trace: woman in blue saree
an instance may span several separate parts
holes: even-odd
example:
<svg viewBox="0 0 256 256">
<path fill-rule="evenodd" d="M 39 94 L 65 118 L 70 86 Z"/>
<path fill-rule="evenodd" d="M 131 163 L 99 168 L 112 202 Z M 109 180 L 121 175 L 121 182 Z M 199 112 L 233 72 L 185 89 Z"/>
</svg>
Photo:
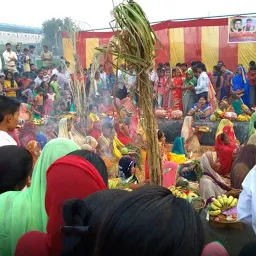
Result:
<svg viewBox="0 0 256 256">
<path fill-rule="evenodd" d="M 244 101 L 242 102 L 249 107 L 250 107 L 250 85 L 249 80 L 246 75 L 246 72 L 243 66 L 238 64 L 235 76 L 232 79 L 232 92 L 233 94 L 244 95 L 240 98 Z"/>
</svg>

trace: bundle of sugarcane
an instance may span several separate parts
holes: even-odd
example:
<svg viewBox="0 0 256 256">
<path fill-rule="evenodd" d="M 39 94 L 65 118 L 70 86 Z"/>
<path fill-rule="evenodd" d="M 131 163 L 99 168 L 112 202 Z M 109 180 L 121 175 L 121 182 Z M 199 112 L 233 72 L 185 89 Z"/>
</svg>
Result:
<svg viewBox="0 0 256 256">
<path fill-rule="evenodd" d="M 156 42 L 160 43 L 151 27 L 145 14 L 139 5 L 134 0 L 128 0 L 120 4 L 114 8 L 113 12 L 116 24 L 116 29 L 113 29 L 115 35 L 111 38 L 108 46 L 97 48 L 99 51 L 114 55 L 114 61 L 109 60 L 115 68 L 122 70 L 121 65 L 117 64 L 124 60 L 129 65 L 131 65 L 135 68 L 137 81 L 136 83 L 139 99 L 138 103 L 144 118 L 144 128 L 146 133 L 147 141 L 148 162 L 150 170 L 150 179 L 152 184 L 161 184 L 161 163 L 159 146 L 157 136 L 157 124 L 153 110 L 153 90 L 151 82 L 149 78 L 149 71 L 152 67 L 155 56 L 154 55 L 154 47 Z"/>
<path fill-rule="evenodd" d="M 66 23 L 67 33 L 70 39 L 70 44 L 69 46 L 72 50 L 72 54 L 73 60 L 70 61 L 73 65 L 74 75 L 74 79 L 73 83 L 70 83 L 70 88 L 72 92 L 74 100 L 74 103 L 76 107 L 77 116 L 82 120 L 86 121 L 87 120 L 88 112 L 89 101 L 87 96 L 86 93 L 86 87 L 83 68 L 81 64 L 77 48 L 77 41 L 79 41 L 78 34 L 79 28 L 78 26 L 74 26 L 74 25 L 70 20 L 70 24 Z"/>
</svg>

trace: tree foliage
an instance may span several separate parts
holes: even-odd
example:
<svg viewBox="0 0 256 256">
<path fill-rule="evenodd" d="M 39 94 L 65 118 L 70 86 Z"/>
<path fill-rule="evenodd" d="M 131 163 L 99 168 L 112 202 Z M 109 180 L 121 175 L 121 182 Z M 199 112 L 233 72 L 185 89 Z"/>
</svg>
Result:
<svg viewBox="0 0 256 256">
<path fill-rule="evenodd" d="M 43 28 L 44 38 L 42 43 L 49 46 L 50 49 L 54 48 L 56 51 L 56 53 L 59 53 L 59 49 L 61 48 L 61 32 L 69 31 L 71 27 L 76 28 L 76 26 L 74 22 L 71 18 L 67 17 L 66 17 L 63 19 L 57 18 L 59 19 L 54 18 L 45 21 L 42 26 Z"/>
</svg>

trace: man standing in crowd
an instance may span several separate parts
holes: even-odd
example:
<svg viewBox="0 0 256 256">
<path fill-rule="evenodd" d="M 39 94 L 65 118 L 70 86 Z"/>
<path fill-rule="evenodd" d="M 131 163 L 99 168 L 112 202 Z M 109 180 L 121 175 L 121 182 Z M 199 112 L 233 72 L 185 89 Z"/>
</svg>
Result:
<svg viewBox="0 0 256 256">
<path fill-rule="evenodd" d="M 18 44 L 16 46 L 16 50 L 17 60 L 16 64 L 18 72 L 21 75 L 22 74 L 24 70 L 23 71 L 24 55 L 22 51 L 21 46 L 22 45 Z"/>
<path fill-rule="evenodd" d="M 6 50 L 3 54 L 3 56 L 5 63 L 5 69 L 9 70 L 13 73 L 17 72 L 16 65 L 17 57 L 16 53 L 11 50 L 11 45 L 12 44 L 8 43 L 6 45 Z"/>
<path fill-rule="evenodd" d="M 43 48 L 43 50 L 41 54 L 41 59 L 43 62 L 43 67 L 51 67 L 52 65 L 53 56 L 51 52 L 49 50 L 47 45 L 44 45 Z"/>
<path fill-rule="evenodd" d="M 40 87 L 40 86 L 43 81 L 43 70 L 42 69 L 38 71 L 38 74 L 36 79 L 34 80 L 36 87 Z"/>
<path fill-rule="evenodd" d="M 36 59 L 35 46 L 31 45 L 29 47 L 29 55 L 28 53 L 30 60 L 30 64 L 34 64 L 36 68 Z"/>
<path fill-rule="evenodd" d="M 209 85 L 210 81 L 208 76 L 206 72 L 206 68 L 204 64 L 203 63 L 199 63 L 197 66 L 198 74 L 199 72 L 199 77 L 197 82 L 197 86 L 195 88 L 196 95 L 197 99 L 198 102 L 200 98 L 203 97 L 207 99 L 208 97 Z"/>
</svg>

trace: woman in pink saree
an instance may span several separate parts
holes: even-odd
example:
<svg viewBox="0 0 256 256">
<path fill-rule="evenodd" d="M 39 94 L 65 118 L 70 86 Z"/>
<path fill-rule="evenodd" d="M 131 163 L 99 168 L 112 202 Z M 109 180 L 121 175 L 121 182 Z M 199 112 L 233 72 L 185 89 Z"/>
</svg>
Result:
<svg viewBox="0 0 256 256">
<path fill-rule="evenodd" d="M 162 186 L 168 188 L 176 185 L 176 181 L 178 170 L 179 165 L 177 163 L 169 161 L 170 162 L 166 162 L 163 166 L 162 179 Z"/>
</svg>

